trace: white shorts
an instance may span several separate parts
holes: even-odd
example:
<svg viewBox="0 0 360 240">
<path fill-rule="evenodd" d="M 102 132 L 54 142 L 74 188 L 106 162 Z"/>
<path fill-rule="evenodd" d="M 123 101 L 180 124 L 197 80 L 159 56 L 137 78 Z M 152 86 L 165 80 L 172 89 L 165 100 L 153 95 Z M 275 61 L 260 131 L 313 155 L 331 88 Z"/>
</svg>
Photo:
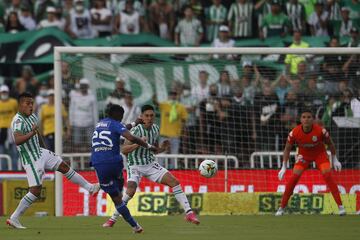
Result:
<svg viewBox="0 0 360 240">
<path fill-rule="evenodd" d="M 154 182 L 160 183 L 163 177 L 168 171 L 167 169 L 163 167 L 157 162 L 153 162 L 147 165 L 138 165 L 128 166 L 127 171 L 127 181 L 131 181 L 136 182 L 138 186 L 139 184 L 141 177 L 145 177 Z"/>
<path fill-rule="evenodd" d="M 41 148 L 41 155 L 39 159 L 29 164 L 23 164 L 24 169 L 25 169 L 29 186 L 29 187 L 38 186 L 42 184 L 43 178 L 45 174 L 45 169 L 54 171 L 57 170 L 62 161 L 62 159 L 54 153 L 46 149 Z"/>
</svg>

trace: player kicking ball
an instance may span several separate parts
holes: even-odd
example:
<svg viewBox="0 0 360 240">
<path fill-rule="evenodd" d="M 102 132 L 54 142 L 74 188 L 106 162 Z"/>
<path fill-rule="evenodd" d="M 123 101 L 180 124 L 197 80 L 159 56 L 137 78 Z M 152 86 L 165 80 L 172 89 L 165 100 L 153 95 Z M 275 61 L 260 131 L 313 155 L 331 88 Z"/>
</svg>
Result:
<svg viewBox="0 0 360 240">
<path fill-rule="evenodd" d="M 134 195 L 142 177 L 145 177 L 154 182 L 160 183 L 171 187 L 176 199 L 183 208 L 186 215 L 185 217 L 186 221 L 196 224 L 200 223 L 190 206 L 189 202 L 180 185 L 179 181 L 166 169 L 159 165 L 155 160 L 155 154 L 163 152 L 169 147 L 169 142 L 165 140 L 156 152 L 151 151 L 130 140 L 130 142 L 126 141 L 122 148 L 122 153 L 128 156 L 127 159 L 127 164 L 128 168 L 127 171 L 128 177 L 126 194 L 125 192 L 122 200 L 127 203 Z M 153 106 L 149 105 L 144 105 L 141 110 L 141 118 L 144 124 L 140 124 L 130 130 L 131 132 L 138 137 L 143 138 L 150 144 L 158 146 L 159 138 L 159 125 L 154 124 L 155 114 Z M 115 212 L 111 218 L 107 222 L 103 224 L 103 227 L 112 227 L 116 222 L 119 216 L 119 212 Z"/>
<path fill-rule="evenodd" d="M 126 127 L 121 122 L 125 110 L 120 105 L 111 105 L 108 110 L 108 117 L 98 122 L 92 138 L 92 142 L 91 165 L 95 168 L 97 176 L 99 180 L 101 189 L 103 189 L 113 200 L 116 210 L 133 229 L 134 233 L 140 233 L 144 230 L 132 217 L 125 203 L 122 199 L 122 191 L 124 182 L 122 174 L 123 168 L 123 160 L 120 154 L 120 137 L 122 136 L 127 140 L 135 143 L 143 147 L 143 149 L 150 153 L 152 151 L 158 151 L 158 148 L 146 142 L 130 133 Z M 131 129 L 131 125 L 127 127 Z"/>
<path fill-rule="evenodd" d="M 282 180 L 286 171 L 286 166 L 290 156 L 290 152 L 294 144 L 297 144 L 299 151 L 296 157 L 296 162 L 294 166 L 293 173 L 287 184 L 282 198 L 281 205 L 275 215 L 280 216 L 284 214 L 284 210 L 293 191 L 302 174 L 314 160 L 317 167 L 320 171 L 338 206 L 339 210 L 339 215 L 345 215 L 346 213 L 342 203 L 337 185 L 334 181 L 331 172 L 331 167 L 325 147 L 325 144 L 328 145 L 331 155 L 332 164 L 335 171 L 341 171 L 341 165 L 336 156 L 336 150 L 333 142 L 326 129 L 317 124 L 313 123 L 314 119 L 312 112 L 309 110 L 304 110 L 301 115 L 301 124 L 296 127 L 289 133 L 283 155 L 283 164 L 281 169 L 278 174 L 279 180 Z"/>
<path fill-rule="evenodd" d="M 34 97 L 29 93 L 21 93 L 18 98 L 19 105 L 18 112 L 14 117 L 11 124 L 11 128 L 14 139 L 19 155 L 19 159 L 22 163 L 23 168 L 25 169 L 29 186 L 29 192 L 21 199 L 19 204 L 14 212 L 6 222 L 11 227 L 19 229 L 26 229 L 19 221 L 19 217 L 23 215 L 26 210 L 39 198 L 42 187 L 42 183 L 45 173 L 45 169 L 47 169 L 60 172 L 65 175 L 67 179 L 89 191 L 92 195 L 98 192 L 100 188 L 99 184 L 92 184 L 87 181 L 80 175 L 71 168 L 58 156 L 54 153 L 44 148 L 40 147 L 39 138 L 42 138 L 38 133 L 38 119 L 33 113 Z"/>
</svg>

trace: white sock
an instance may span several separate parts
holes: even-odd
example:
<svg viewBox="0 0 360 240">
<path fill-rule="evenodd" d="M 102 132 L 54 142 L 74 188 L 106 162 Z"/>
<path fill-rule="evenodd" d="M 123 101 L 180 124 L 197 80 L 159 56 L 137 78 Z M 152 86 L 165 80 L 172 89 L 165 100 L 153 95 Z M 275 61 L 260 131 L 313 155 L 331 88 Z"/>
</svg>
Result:
<svg viewBox="0 0 360 240">
<path fill-rule="evenodd" d="M 79 174 L 71 168 L 70 169 L 67 173 L 64 174 L 67 179 L 76 184 L 79 185 L 89 191 L 92 189 L 93 184 L 90 183 Z"/>
<path fill-rule="evenodd" d="M 17 219 L 24 214 L 24 213 L 31 205 L 35 200 L 36 202 L 37 197 L 30 192 L 28 192 L 20 201 L 18 206 L 11 216 L 10 219 Z"/>
<path fill-rule="evenodd" d="M 192 211 L 190 204 L 180 185 L 180 184 L 172 188 L 173 193 L 176 199 L 180 204 L 183 208 L 186 214 Z"/>
<path fill-rule="evenodd" d="M 123 193 L 123 198 L 122 196 L 123 203 L 124 201 L 127 206 L 128 201 L 130 201 L 132 197 L 131 197 L 125 193 Z M 116 209 L 115 210 L 115 211 L 111 217 L 111 221 L 112 220 L 116 222 L 120 215 Z"/>
</svg>

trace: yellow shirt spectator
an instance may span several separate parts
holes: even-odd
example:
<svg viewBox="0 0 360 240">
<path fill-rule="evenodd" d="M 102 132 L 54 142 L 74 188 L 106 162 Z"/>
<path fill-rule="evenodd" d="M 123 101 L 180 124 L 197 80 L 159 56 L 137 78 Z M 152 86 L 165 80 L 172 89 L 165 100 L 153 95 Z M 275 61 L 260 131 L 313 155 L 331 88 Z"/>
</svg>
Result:
<svg viewBox="0 0 360 240">
<path fill-rule="evenodd" d="M 166 137 L 180 137 L 183 124 L 183 122 L 187 120 L 188 116 L 188 114 L 184 105 L 177 102 L 169 101 L 165 102 L 159 103 L 159 107 L 161 115 L 160 130 L 160 135 Z"/>
<path fill-rule="evenodd" d="M 50 104 L 43 104 L 41 107 L 39 115 L 41 123 L 42 133 L 45 137 L 46 136 L 55 132 L 55 120 L 54 122 L 55 116 L 55 106 Z M 64 106 L 62 106 L 62 117 L 66 119 L 68 115 L 66 111 Z"/>
<path fill-rule="evenodd" d="M 285 59 L 285 63 L 289 65 L 290 65 L 290 73 L 296 75 L 298 71 L 298 64 L 305 61 L 305 56 L 303 55 L 291 54 L 287 54 Z M 309 46 L 309 44 L 305 42 L 302 41 L 298 44 L 293 43 L 288 47 L 291 48 L 308 48 Z"/>
<path fill-rule="evenodd" d="M 9 128 L 11 124 L 12 119 L 17 112 L 18 110 L 18 104 L 16 100 L 12 98 L 9 98 L 5 100 L 0 100 L 0 128 Z"/>
</svg>

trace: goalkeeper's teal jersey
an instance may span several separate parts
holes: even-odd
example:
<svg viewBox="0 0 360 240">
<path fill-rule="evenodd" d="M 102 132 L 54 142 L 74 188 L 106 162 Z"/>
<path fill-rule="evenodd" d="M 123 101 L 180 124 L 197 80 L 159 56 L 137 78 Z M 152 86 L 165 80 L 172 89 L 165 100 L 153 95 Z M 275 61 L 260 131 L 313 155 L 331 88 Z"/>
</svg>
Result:
<svg viewBox="0 0 360 240">
<path fill-rule="evenodd" d="M 128 166 L 137 165 L 146 165 L 156 160 L 153 152 L 143 147 L 140 146 L 132 152 L 128 154 L 127 160 L 128 164 Z M 159 126 L 155 124 L 154 123 L 150 129 L 146 129 L 143 125 L 144 124 L 140 124 L 135 127 L 131 129 L 131 133 L 136 136 L 141 138 L 142 137 L 146 137 L 148 143 L 152 145 L 159 141 Z"/>
<path fill-rule="evenodd" d="M 39 159 L 41 155 L 41 150 L 38 137 L 37 134 L 36 134 L 27 141 L 22 144 L 17 146 L 17 149 L 19 153 L 19 157 L 23 164 L 29 164 Z M 28 117 L 20 113 L 17 113 L 13 118 L 11 125 L 12 134 L 18 132 L 24 135 L 32 131 L 32 127 L 34 124 L 38 125 L 38 121 L 37 117 L 33 114 L 29 115 Z"/>
</svg>

